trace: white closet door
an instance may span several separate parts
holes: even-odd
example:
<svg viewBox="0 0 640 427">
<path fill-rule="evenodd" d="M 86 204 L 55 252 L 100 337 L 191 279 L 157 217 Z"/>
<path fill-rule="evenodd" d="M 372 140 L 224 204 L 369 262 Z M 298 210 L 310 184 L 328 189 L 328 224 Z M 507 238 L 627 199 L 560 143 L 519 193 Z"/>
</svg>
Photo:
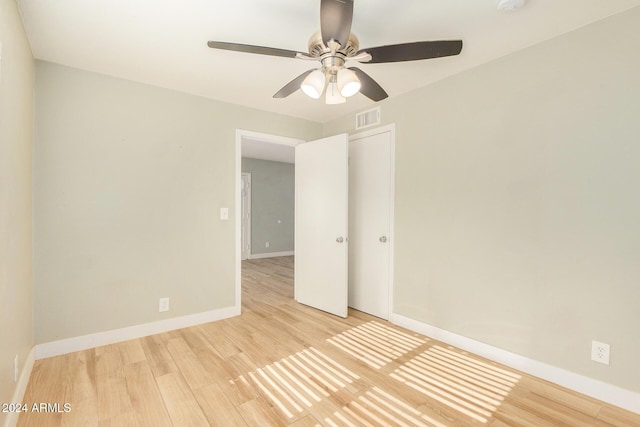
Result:
<svg viewBox="0 0 640 427">
<path fill-rule="evenodd" d="M 294 267 L 295 299 L 301 303 L 343 317 L 347 317 L 348 281 L 348 248 L 347 237 L 348 215 L 348 135 L 343 134 L 297 145 L 295 156 L 295 260 Z"/>
<path fill-rule="evenodd" d="M 392 155 L 391 132 L 385 132 L 358 139 L 354 139 L 350 142 L 349 183 L 350 188 L 349 221 L 350 234 L 349 257 L 349 306 L 384 319 L 389 319 L 390 285 L 391 281 L 390 272 L 390 242 L 392 198 Z"/>
</svg>

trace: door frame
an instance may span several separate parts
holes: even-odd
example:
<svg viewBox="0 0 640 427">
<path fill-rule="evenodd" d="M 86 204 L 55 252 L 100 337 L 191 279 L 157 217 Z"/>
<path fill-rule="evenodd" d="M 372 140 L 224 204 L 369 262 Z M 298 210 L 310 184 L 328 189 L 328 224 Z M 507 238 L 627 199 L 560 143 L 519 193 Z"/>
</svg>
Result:
<svg viewBox="0 0 640 427">
<path fill-rule="evenodd" d="M 389 259 L 388 282 L 389 286 L 388 293 L 388 322 L 393 318 L 394 284 L 395 223 L 395 165 L 396 161 L 395 154 L 395 123 L 382 126 L 366 130 L 366 131 L 349 135 L 349 143 L 365 138 L 389 132 L 390 136 L 390 193 L 389 232 Z"/>
<path fill-rule="evenodd" d="M 246 183 L 245 196 L 247 199 L 247 212 L 248 220 L 246 225 L 244 228 L 245 233 L 248 243 L 248 252 L 245 259 L 243 252 L 242 254 L 244 248 L 241 247 L 241 260 L 248 259 L 251 257 L 251 252 L 252 248 L 251 241 L 252 220 L 251 209 L 251 173 L 241 172 L 241 178 L 246 176 Z M 241 219 L 240 223 L 241 227 L 241 236 L 244 223 L 244 219 L 242 216 L 242 210 L 243 204 L 241 195 Z M 241 180 L 241 188 L 242 186 L 242 178 Z M 244 243 L 242 239 L 240 240 Z"/>
<path fill-rule="evenodd" d="M 235 154 L 235 212 L 234 216 L 235 224 L 235 307 L 237 314 L 241 313 L 241 213 L 241 174 L 242 142 L 243 138 L 257 139 L 265 142 L 293 146 L 306 142 L 306 140 L 239 129 L 236 129 Z M 395 123 L 348 135 L 350 141 L 390 131 L 391 141 L 391 168 L 390 175 L 392 179 L 390 184 L 391 200 L 389 239 L 390 246 L 389 275 L 389 319 L 393 319 L 394 281 L 395 227 L 395 165 L 396 161 L 395 150 Z"/>
<path fill-rule="evenodd" d="M 235 308 L 240 315 L 241 311 L 241 243 L 241 178 L 242 168 L 241 164 L 242 154 L 242 140 L 245 138 L 262 141 L 268 143 L 286 145 L 294 147 L 299 144 L 305 142 L 305 140 L 282 136 L 251 131 L 239 129 L 236 129 L 235 148 L 235 211 L 234 215 L 235 225 L 235 258 L 236 262 L 235 269 Z"/>
</svg>

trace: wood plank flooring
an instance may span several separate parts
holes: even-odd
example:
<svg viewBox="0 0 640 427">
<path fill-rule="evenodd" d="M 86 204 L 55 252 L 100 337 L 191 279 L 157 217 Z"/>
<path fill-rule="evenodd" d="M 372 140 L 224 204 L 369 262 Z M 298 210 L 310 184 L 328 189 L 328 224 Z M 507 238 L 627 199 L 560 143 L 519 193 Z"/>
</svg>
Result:
<svg viewBox="0 0 640 427">
<path fill-rule="evenodd" d="M 23 403 L 70 403 L 71 412 L 23 413 L 19 419 L 19 426 L 360 426 L 610 426 L 640 426 L 640 416 L 575 393 L 353 310 L 347 319 L 340 319 L 299 304 L 293 300 L 293 257 L 243 261 L 242 291 L 243 315 L 234 318 L 37 361 Z"/>
</svg>

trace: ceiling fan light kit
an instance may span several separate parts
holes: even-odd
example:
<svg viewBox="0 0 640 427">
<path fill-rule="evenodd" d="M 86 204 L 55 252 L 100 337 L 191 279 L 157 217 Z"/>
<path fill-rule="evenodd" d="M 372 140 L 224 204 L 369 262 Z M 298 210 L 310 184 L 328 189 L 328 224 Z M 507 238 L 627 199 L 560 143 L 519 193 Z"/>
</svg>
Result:
<svg viewBox="0 0 640 427">
<path fill-rule="evenodd" d="M 373 64 L 410 61 L 458 55 L 462 48 L 462 40 L 426 41 L 382 46 L 359 50 L 359 43 L 357 38 L 351 31 L 353 16 L 353 0 L 321 0 L 320 9 L 320 31 L 313 35 L 308 44 L 308 53 L 268 47 L 213 41 L 207 42 L 210 48 L 273 56 L 320 61 L 321 68 L 307 71 L 286 84 L 272 97 L 285 98 L 300 89 L 311 98 L 318 99 L 325 93 L 325 103 L 330 104 L 339 104 L 359 92 L 375 102 L 385 99 L 389 96 L 380 85 L 361 69 L 344 65 L 349 61 Z M 524 0 L 498 0 L 498 8 L 501 2 L 513 1 L 524 3 Z"/>
<path fill-rule="evenodd" d="M 314 99 L 319 99 L 322 93 L 323 93 L 326 79 L 324 73 L 320 70 L 314 70 L 304 79 L 300 86 L 301 90 L 308 96 Z"/>
<path fill-rule="evenodd" d="M 361 87 L 361 83 L 357 76 L 355 72 L 349 69 L 345 68 L 341 68 L 337 73 L 337 77 L 338 87 L 342 96 L 346 97 L 350 97 L 354 95 L 360 91 Z"/>
<path fill-rule="evenodd" d="M 325 103 L 329 105 L 341 104 L 346 102 L 346 98 L 340 94 L 338 87 L 336 76 L 332 76 L 328 83 L 326 90 Z"/>
</svg>

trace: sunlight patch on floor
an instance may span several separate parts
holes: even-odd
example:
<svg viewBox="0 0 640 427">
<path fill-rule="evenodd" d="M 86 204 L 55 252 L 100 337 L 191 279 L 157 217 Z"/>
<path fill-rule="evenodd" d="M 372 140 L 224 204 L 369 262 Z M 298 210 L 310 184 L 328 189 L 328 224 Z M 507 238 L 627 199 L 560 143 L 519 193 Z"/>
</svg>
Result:
<svg viewBox="0 0 640 427">
<path fill-rule="evenodd" d="M 325 425 L 338 426 L 370 426 L 374 427 L 391 425 L 408 427 L 412 426 L 425 427 L 445 427 L 445 425 L 434 420 L 402 401 L 377 387 L 373 387 L 362 393 L 330 417 L 324 419 Z"/>
<path fill-rule="evenodd" d="M 391 377 L 435 400 L 475 420 L 486 423 L 514 386 L 518 383 L 520 376 L 492 364 L 483 362 L 447 348 L 435 345 L 403 364 L 391 374 Z"/>
<path fill-rule="evenodd" d="M 386 326 L 374 321 L 371 321 L 350 329 L 327 340 L 327 342 L 335 346 L 353 357 L 365 363 L 375 369 L 380 369 L 392 361 L 415 349 L 426 342 L 426 339 L 416 337 Z"/>
<path fill-rule="evenodd" d="M 310 347 L 306 349 L 272 364 L 249 373 L 248 376 L 267 398 L 290 419 L 307 408 L 345 387 L 360 377 L 314 348 Z"/>
<path fill-rule="evenodd" d="M 384 425 L 415 426 L 444 426 L 412 407 L 401 399 L 377 387 L 368 387 L 364 389 L 358 389 L 357 381 L 359 376 L 315 348 L 311 347 L 266 366 L 258 369 L 241 378 L 253 382 L 264 396 L 289 420 L 306 412 L 316 415 L 320 413 L 324 418 L 321 423 L 330 426 L 370 426 L 374 427 Z M 328 402 L 334 404 L 338 401 L 342 401 L 341 409 L 329 414 L 322 412 Z"/>
</svg>

